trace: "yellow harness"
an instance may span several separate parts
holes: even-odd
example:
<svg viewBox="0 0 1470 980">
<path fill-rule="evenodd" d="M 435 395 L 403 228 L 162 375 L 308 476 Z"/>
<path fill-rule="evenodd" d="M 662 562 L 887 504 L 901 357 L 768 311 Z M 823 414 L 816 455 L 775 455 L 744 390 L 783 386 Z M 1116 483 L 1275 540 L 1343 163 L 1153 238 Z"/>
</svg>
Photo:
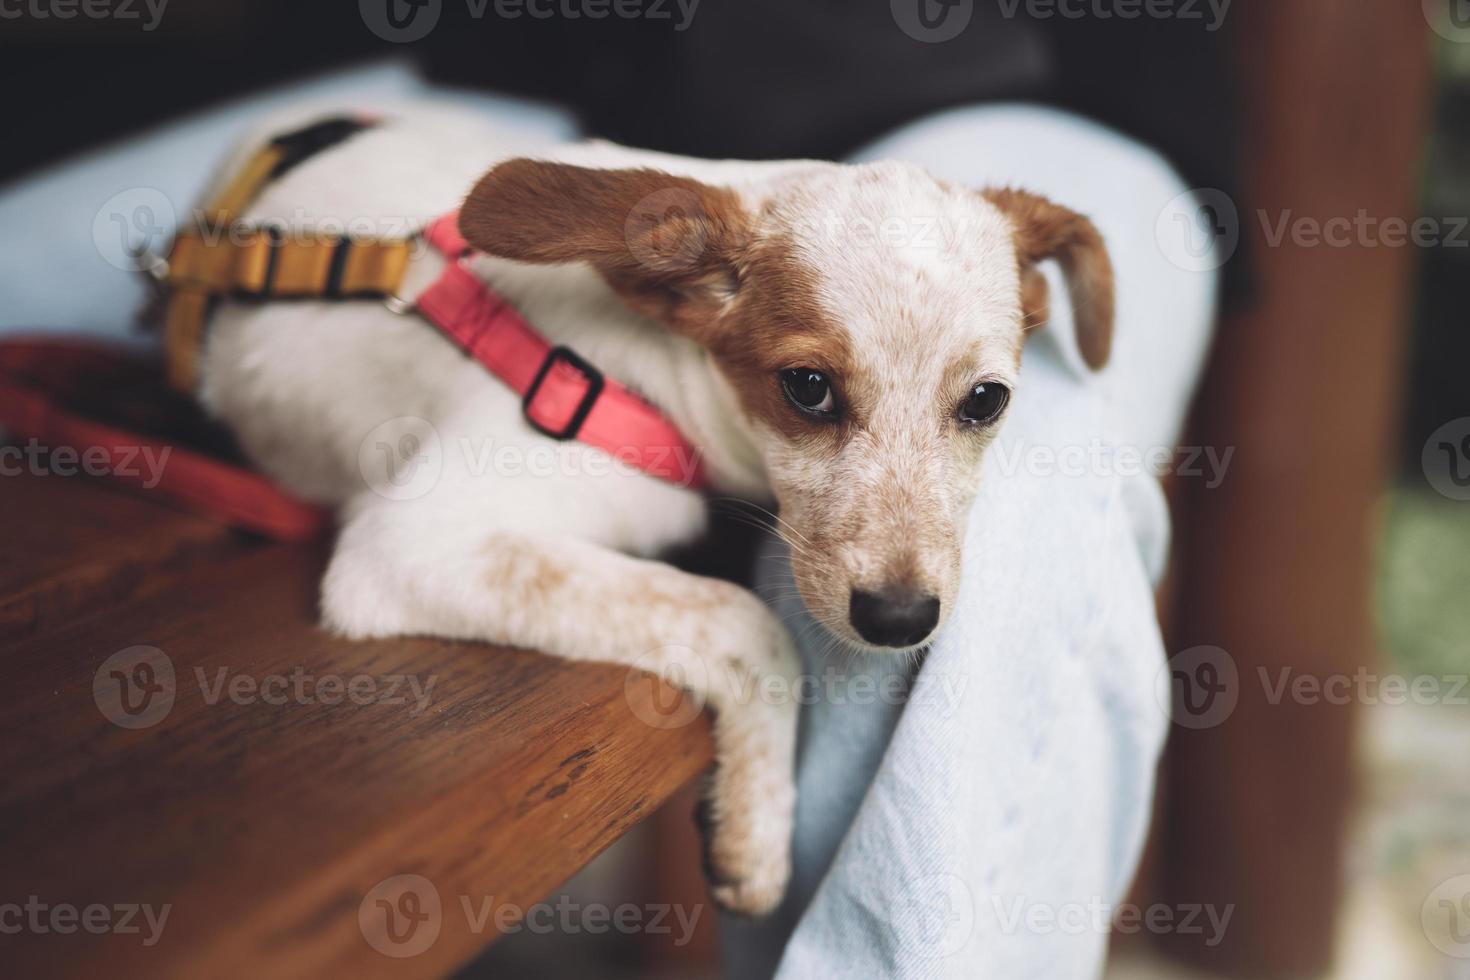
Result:
<svg viewBox="0 0 1470 980">
<path fill-rule="evenodd" d="M 277 138 L 257 152 L 200 214 L 193 228 L 180 231 L 167 257 L 150 270 L 166 289 L 163 325 L 168 378 L 173 387 L 192 393 L 197 381 L 198 359 L 207 317 L 214 300 L 225 297 L 264 299 L 395 296 L 415 247 L 414 241 L 325 235 L 286 238 L 277 228 L 243 226 L 237 218 L 267 183 L 315 152 L 341 141 L 368 125 L 353 119 L 331 119 Z"/>
</svg>

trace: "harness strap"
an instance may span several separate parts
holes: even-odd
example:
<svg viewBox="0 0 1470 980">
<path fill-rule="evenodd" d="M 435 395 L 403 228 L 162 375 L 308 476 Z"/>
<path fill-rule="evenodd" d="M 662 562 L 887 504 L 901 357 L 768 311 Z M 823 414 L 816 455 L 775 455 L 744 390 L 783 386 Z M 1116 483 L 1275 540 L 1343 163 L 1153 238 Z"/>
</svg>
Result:
<svg viewBox="0 0 1470 980">
<path fill-rule="evenodd" d="M 253 154 L 201 213 L 197 228 L 179 233 L 167 259 L 167 281 L 170 291 L 163 319 L 164 343 L 170 385 L 191 393 L 197 380 L 197 358 L 212 297 L 237 293 L 260 296 L 330 295 L 309 290 L 329 285 L 333 254 L 342 246 L 339 239 L 288 241 L 274 231 L 240 232 L 234 221 L 267 184 L 314 154 L 372 125 L 370 120 L 337 116 L 279 136 Z M 408 263 L 407 243 L 396 242 L 381 250 L 368 242 L 356 262 L 354 282 L 365 292 L 388 280 L 395 287 Z M 360 251 L 355 242 L 350 251 Z"/>
<path fill-rule="evenodd" d="M 233 233 L 230 239 L 206 237 L 197 232 L 185 233 L 178 238 L 169 258 L 171 283 L 180 290 L 238 294 L 251 298 L 340 297 L 390 294 L 400 284 L 413 252 L 413 242 L 400 240 L 374 240 L 339 238 L 284 238 L 275 231 Z"/>
<path fill-rule="evenodd" d="M 412 307 L 521 397 L 527 423 L 555 440 L 577 439 L 606 451 L 618 462 L 685 487 L 705 485 L 701 454 L 660 410 L 565 347 L 552 345 L 500 296 L 464 266 L 473 249 L 457 229 L 457 213 L 450 212 L 427 225 L 423 237 L 449 261 L 440 276 L 413 301 Z M 213 300 L 224 295 L 260 299 L 396 297 L 414 252 L 415 241 L 356 239 L 338 236 L 288 238 L 274 229 L 246 229 L 233 221 L 264 184 L 292 160 L 300 160 L 302 143 L 320 148 L 323 136 L 311 127 L 265 146 L 206 210 L 209 217 L 202 228 L 181 232 L 169 254 L 167 278 L 171 291 L 165 316 L 165 346 L 170 384 L 185 391 L 194 390 L 205 323 Z M 407 310 L 401 300 L 393 308 Z"/>
<path fill-rule="evenodd" d="M 450 261 L 439 277 L 415 299 L 415 309 L 521 397 L 526 420 L 541 433 L 560 440 L 575 439 L 600 448 L 622 463 L 683 486 L 704 486 L 705 478 L 700 454 L 665 414 L 629 389 L 604 375 L 569 348 L 552 345 L 500 296 L 492 291 L 461 262 L 472 250 L 458 231 L 456 211 L 434 220 L 425 230 L 425 238 Z"/>
</svg>

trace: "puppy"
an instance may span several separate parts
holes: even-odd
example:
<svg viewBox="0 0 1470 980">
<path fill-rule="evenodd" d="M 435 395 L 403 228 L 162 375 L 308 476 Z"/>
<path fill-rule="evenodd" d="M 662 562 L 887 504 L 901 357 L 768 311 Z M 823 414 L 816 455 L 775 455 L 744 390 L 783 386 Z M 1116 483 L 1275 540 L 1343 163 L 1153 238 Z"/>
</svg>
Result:
<svg viewBox="0 0 1470 980">
<path fill-rule="evenodd" d="M 1095 369 L 1107 360 L 1112 328 L 1112 271 L 1099 234 L 1087 219 L 1025 191 L 960 188 L 906 164 L 702 162 L 595 143 L 549 149 L 535 159 L 474 119 L 412 114 L 385 121 L 311 158 L 274 182 L 242 217 L 295 230 L 382 217 L 414 228 L 458 206 L 460 232 L 477 251 L 462 261 L 552 343 L 566 346 L 659 409 L 697 450 L 699 471 L 712 491 L 780 508 L 773 528 L 789 542 L 795 583 L 810 611 L 838 641 L 858 650 L 919 650 L 943 624 L 957 594 L 962 532 L 984 454 L 1017 391 L 1023 336 L 1044 317 L 1045 287 L 1035 264 L 1055 258 L 1068 276 L 1082 357 Z M 551 438 L 527 423 L 519 396 L 410 309 L 415 293 L 443 270 L 445 259 L 429 250 L 416 257 L 398 301 L 225 302 L 215 311 L 202 353 L 199 394 L 261 468 L 298 495 L 339 508 L 341 528 L 320 597 L 324 624 L 349 638 L 425 634 L 528 647 L 562 657 L 626 664 L 664 676 L 713 709 L 717 764 L 710 781 L 708 854 L 715 899 L 737 913 L 762 914 L 777 905 L 788 881 L 797 703 L 758 692 L 792 690 L 799 667 L 791 636 L 759 599 L 735 585 L 682 573 L 655 556 L 699 536 L 707 497 L 683 480 L 610 464 L 604 449 Z"/>
</svg>

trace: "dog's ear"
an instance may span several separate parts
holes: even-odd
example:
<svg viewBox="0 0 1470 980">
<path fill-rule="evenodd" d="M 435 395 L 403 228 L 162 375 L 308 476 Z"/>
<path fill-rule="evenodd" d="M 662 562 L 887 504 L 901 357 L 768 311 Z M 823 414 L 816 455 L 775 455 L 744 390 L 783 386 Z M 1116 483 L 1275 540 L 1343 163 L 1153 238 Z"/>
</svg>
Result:
<svg viewBox="0 0 1470 980">
<path fill-rule="evenodd" d="M 652 169 L 598 169 L 516 158 L 493 167 L 472 189 L 460 210 L 459 227 L 467 242 L 491 255 L 532 263 L 588 262 L 597 268 L 629 305 L 683 332 L 694 334 L 719 315 L 739 290 L 739 257 L 749 239 L 751 222 L 734 191 Z"/>
<path fill-rule="evenodd" d="M 1011 219 L 1022 276 L 1023 309 L 1028 327 L 1045 321 L 1047 313 L 1045 282 L 1034 265 L 1047 258 L 1056 258 L 1066 276 L 1075 317 L 1078 348 L 1088 366 L 1097 371 L 1108 362 L 1114 327 L 1114 291 L 1112 266 L 1101 235 L 1088 218 L 1038 195 L 1012 188 L 985 190 L 982 195 Z"/>
</svg>

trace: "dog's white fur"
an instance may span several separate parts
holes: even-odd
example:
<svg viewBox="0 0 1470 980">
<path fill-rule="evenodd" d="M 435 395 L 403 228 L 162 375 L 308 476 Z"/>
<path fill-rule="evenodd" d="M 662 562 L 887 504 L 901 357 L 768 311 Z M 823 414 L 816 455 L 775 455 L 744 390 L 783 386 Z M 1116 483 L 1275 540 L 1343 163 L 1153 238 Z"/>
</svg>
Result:
<svg viewBox="0 0 1470 980">
<path fill-rule="evenodd" d="M 518 397 L 416 316 L 396 314 L 377 301 L 225 303 L 214 316 L 203 353 L 200 394 L 209 409 L 233 428 L 246 452 L 282 485 L 307 498 L 340 507 L 342 529 L 322 589 L 326 625 L 350 637 L 426 634 L 518 645 L 562 656 L 636 665 L 680 682 L 714 708 L 718 763 L 713 777 L 710 852 L 716 898 L 736 911 L 763 912 L 779 901 L 788 875 L 796 705 L 792 698 L 751 697 L 768 677 L 790 684 L 799 667 L 790 637 L 759 599 L 734 585 L 689 575 L 649 559 L 700 534 L 706 521 L 702 495 L 648 475 L 596 466 L 599 449 L 547 439 L 524 423 Z M 779 500 L 804 598 L 836 635 L 860 646 L 845 620 L 850 589 L 879 587 L 896 563 L 949 606 L 957 588 L 959 535 L 988 437 L 956 428 L 951 407 L 980 379 L 1016 386 L 1022 328 L 1013 220 L 978 194 L 943 185 L 915 169 L 894 164 L 859 168 L 817 163 L 721 163 L 663 156 L 597 143 L 544 149 L 540 157 L 596 168 L 650 167 L 734 190 L 765 233 L 791 243 L 792 258 L 814 274 L 816 301 L 846 333 L 850 396 L 862 419 L 838 445 L 794 436 L 749 411 L 749 396 L 701 344 L 632 310 L 588 263 L 534 265 L 481 255 L 472 267 L 553 342 L 566 345 L 661 408 L 700 450 L 717 492 L 758 501 Z M 384 123 L 302 163 L 270 186 L 244 217 L 248 224 L 275 221 L 299 230 L 372 218 L 385 235 L 452 210 L 487 167 L 526 151 L 470 118 L 416 112 Z M 424 452 L 425 422 L 436 432 L 440 473 L 432 488 L 412 499 L 390 499 L 366 485 L 360 460 L 412 433 Z M 512 477 L 492 463 L 554 452 L 562 462 L 550 472 Z M 432 281 L 443 260 L 428 251 L 414 261 L 407 294 Z"/>
</svg>

